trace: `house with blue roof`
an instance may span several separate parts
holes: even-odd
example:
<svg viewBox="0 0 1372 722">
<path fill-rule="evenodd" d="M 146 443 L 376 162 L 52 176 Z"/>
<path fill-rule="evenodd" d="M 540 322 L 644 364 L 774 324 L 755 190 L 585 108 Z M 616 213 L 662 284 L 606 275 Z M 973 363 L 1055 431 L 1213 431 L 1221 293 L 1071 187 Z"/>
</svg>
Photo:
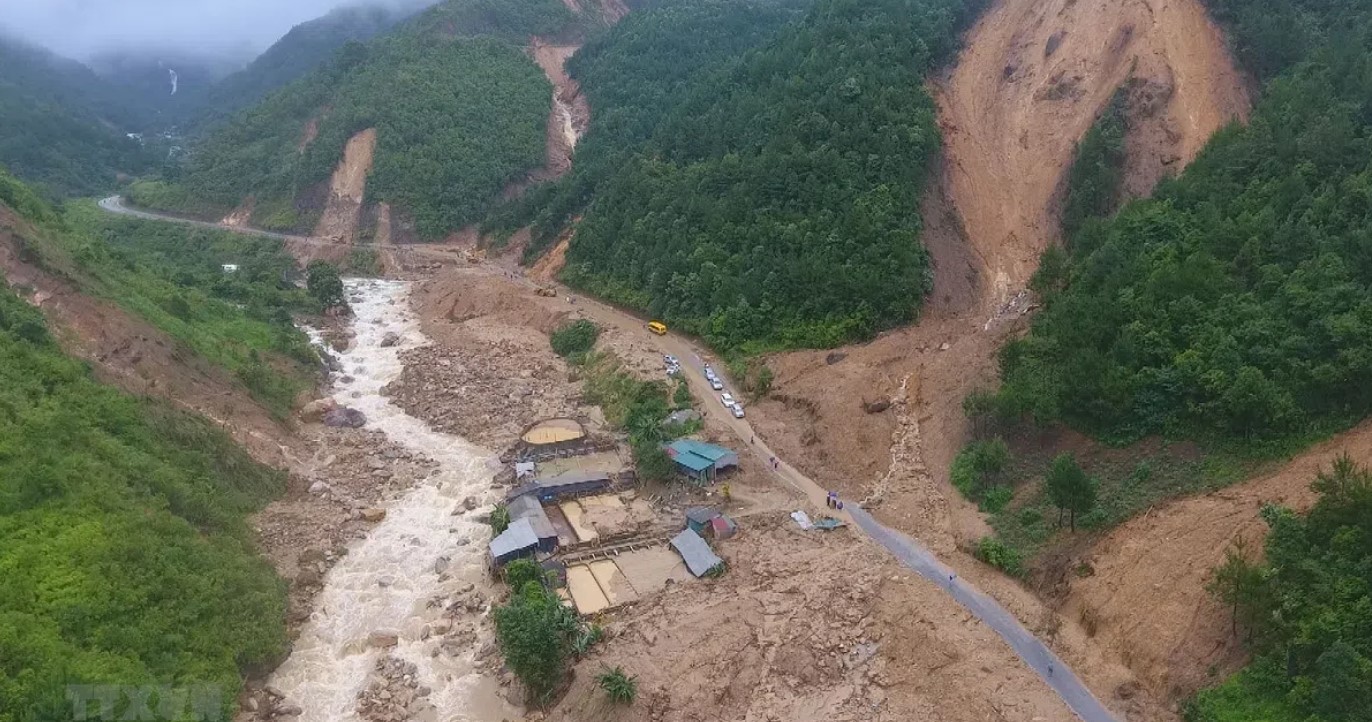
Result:
<svg viewBox="0 0 1372 722">
<path fill-rule="evenodd" d="M 666 452 L 676 465 L 679 472 L 698 485 L 703 485 L 714 481 L 720 472 L 740 464 L 736 453 L 726 448 L 691 439 L 678 439 L 665 446 Z"/>
</svg>

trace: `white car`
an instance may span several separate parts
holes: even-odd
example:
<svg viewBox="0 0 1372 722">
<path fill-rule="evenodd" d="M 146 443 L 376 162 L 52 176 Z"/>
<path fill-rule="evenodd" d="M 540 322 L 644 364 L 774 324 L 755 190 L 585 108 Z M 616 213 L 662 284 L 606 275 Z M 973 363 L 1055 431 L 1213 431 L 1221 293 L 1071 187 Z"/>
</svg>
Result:
<svg viewBox="0 0 1372 722">
<path fill-rule="evenodd" d="M 744 418 L 745 415 L 744 410 L 741 404 L 736 403 L 730 407 L 733 415 L 736 418 Z"/>
<path fill-rule="evenodd" d="M 720 398 L 723 405 L 727 407 L 731 407 L 734 405 L 735 401 L 731 394 L 726 392 L 721 394 Z"/>
<path fill-rule="evenodd" d="M 721 381 L 716 378 L 711 377 L 709 381 L 711 388 L 717 391 L 721 391 L 724 387 Z"/>
</svg>

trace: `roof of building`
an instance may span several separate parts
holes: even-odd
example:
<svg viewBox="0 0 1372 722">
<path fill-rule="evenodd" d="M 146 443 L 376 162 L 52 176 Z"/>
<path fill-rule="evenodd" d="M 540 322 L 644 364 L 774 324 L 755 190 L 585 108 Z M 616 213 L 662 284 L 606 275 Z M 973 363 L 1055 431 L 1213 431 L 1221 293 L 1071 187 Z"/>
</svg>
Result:
<svg viewBox="0 0 1372 722">
<path fill-rule="evenodd" d="M 498 560 L 510 554 L 519 552 L 538 546 L 540 540 L 529 519 L 521 519 L 511 523 L 507 529 L 492 540 L 489 546 L 490 553 L 493 558 Z"/>
<path fill-rule="evenodd" d="M 683 559 L 690 572 L 697 577 L 702 576 L 711 569 L 723 563 L 722 559 L 715 555 L 703 538 L 694 531 L 688 528 L 677 535 L 670 541 L 671 546 L 676 549 Z"/>
<path fill-rule="evenodd" d="M 517 462 L 515 465 L 515 472 L 517 477 L 523 477 L 527 475 L 531 475 L 535 473 L 536 466 L 534 462 Z"/>
<path fill-rule="evenodd" d="M 677 451 L 690 453 L 708 459 L 712 462 L 716 462 L 726 457 L 734 455 L 732 450 L 719 446 L 691 439 L 682 438 L 672 442 L 668 447 Z"/>
<path fill-rule="evenodd" d="M 588 483 L 609 483 L 611 478 L 609 472 L 568 472 L 563 474 L 532 481 L 513 488 L 506 496 L 506 501 L 511 502 L 517 498 L 536 492 L 556 489 Z"/>
<path fill-rule="evenodd" d="M 610 482 L 610 473 L 601 471 L 591 472 L 572 471 L 550 477 L 537 479 L 535 483 L 544 488 L 553 488 L 592 482 Z"/>
<path fill-rule="evenodd" d="M 667 452 L 670 457 L 677 463 L 682 465 L 695 472 L 701 472 L 713 467 L 715 462 L 705 457 L 689 452 L 668 447 Z"/>
<path fill-rule="evenodd" d="M 688 520 L 701 524 L 705 524 L 722 515 L 718 510 L 708 507 L 691 507 L 686 512 L 686 516 Z"/>
<path fill-rule="evenodd" d="M 531 525 L 536 536 L 541 540 L 556 538 L 557 534 L 542 505 L 536 497 L 531 495 L 525 495 L 512 500 L 508 505 L 511 521 L 527 520 Z"/>
</svg>

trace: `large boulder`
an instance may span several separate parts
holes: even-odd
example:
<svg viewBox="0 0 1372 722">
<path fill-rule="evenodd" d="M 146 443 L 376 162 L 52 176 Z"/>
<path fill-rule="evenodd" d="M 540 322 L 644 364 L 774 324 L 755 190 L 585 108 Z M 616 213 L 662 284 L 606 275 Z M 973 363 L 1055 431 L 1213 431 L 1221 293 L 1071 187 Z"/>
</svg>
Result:
<svg viewBox="0 0 1372 722">
<path fill-rule="evenodd" d="M 365 425 L 366 417 L 361 411 L 347 407 L 336 407 L 326 412 L 323 417 L 323 422 L 326 426 L 338 428 L 359 428 Z"/>
<path fill-rule="evenodd" d="M 301 419 L 308 423 L 316 423 L 322 421 L 325 415 L 330 411 L 338 407 L 337 403 L 332 398 L 325 398 L 309 402 L 301 409 L 300 414 Z"/>
<path fill-rule="evenodd" d="M 401 338 L 399 334 L 395 332 L 388 332 L 383 337 L 379 345 L 384 348 L 394 347 L 400 342 Z"/>
</svg>

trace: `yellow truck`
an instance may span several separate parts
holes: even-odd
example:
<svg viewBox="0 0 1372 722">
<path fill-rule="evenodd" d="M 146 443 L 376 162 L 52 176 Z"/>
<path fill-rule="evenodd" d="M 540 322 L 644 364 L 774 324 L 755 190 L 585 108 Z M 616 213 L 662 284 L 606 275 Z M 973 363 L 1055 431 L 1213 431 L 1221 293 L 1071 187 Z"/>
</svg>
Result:
<svg viewBox="0 0 1372 722">
<path fill-rule="evenodd" d="M 667 332 L 667 326 L 662 322 L 654 320 L 647 323 L 647 328 L 653 333 L 657 335 L 665 335 Z"/>
</svg>

